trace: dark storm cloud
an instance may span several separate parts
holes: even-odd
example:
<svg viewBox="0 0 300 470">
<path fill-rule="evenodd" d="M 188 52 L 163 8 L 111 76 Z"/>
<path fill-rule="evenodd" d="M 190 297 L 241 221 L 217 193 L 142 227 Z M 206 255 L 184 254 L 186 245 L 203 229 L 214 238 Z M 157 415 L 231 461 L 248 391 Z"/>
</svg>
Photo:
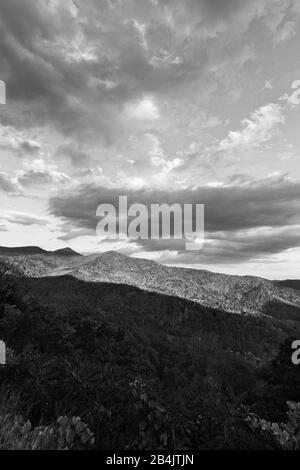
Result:
<svg viewBox="0 0 300 470">
<path fill-rule="evenodd" d="M 51 13 L 47 7 L 48 2 L 37 2 L 30 0 L 3 0 L 0 4 L 0 61 L 2 74 L 6 77 L 8 92 L 8 102 L 30 106 L 30 112 L 22 122 L 23 126 L 32 125 L 46 125 L 50 123 L 62 132 L 68 134 L 79 131 L 89 133 L 89 126 L 102 131 L 109 132 L 109 127 L 106 120 L 109 113 L 106 109 L 106 119 L 101 119 L 101 113 L 97 116 L 93 113 L 88 111 L 88 106 L 91 101 L 89 90 L 89 78 L 97 73 L 97 69 L 106 66 L 100 61 L 95 65 L 83 59 L 76 61 L 68 61 L 62 43 L 71 44 L 79 27 L 66 8 Z M 105 101 L 98 92 L 93 98 L 103 105 L 102 113 L 105 106 Z"/>
<path fill-rule="evenodd" d="M 117 206 L 119 195 L 128 195 L 128 205 L 138 202 L 148 206 L 153 203 L 205 204 L 205 214 L 206 227 L 208 231 L 247 229 L 264 226 L 276 226 L 291 225 L 295 223 L 300 223 L 300 184 L 283 182 L 275 183 L 266 182 L 266 184 L 256 185 L 214 188 L 210 187 L 172 191 L 156 190 L 130 190 L 123 188 L 114 189 L 101 187 L 91 184 L 84 184 L 77 187 L 72 191 L 50 199 L 50 209 L 53 214 L 72 223 L 76 226 L 90 228 L 94 227 L 95 213 L 97 206 L 102 203 L 109 203 Z"/>
<path fill-rule="evenodd" d="M 276 227 L 265 231 L 262 228 L 260 231 L 240 232 L 237 234 L 227 232 L 207 234 L 203 249 L 191 252 L 185 251 L 183 246 L 178 248 L 176 255 L 173 253 L 162 253 L 160 261 L 168 263 L 203 264 L 228 264 L 241 263 L 250 260 L 266 260 L 272 256 L 293 248 L 300 247 L 300 226 L 279 227 Z M 139 242 L 144 251 L 156 251 L 155 241 L 147 240 L 143 240 Z M 174 244 L 171 241 L 165 250 L 177 250 Z"/>
<path fill-rule="evenodd" d="M 16 118 L 17 124 L 26 127 L 51 124 L 63 133 L 68 134 L 75 132 L 89 133 L 89 126 L 93 127 L 99 125 L 99 129 L 109 130 L 105 120 L 98 117 L 88 110 L 90 98 L 88 88 L 92 65 L 83 59 L 78 61 L 68 61 L 62 45 L 73 43 L 77 25 L 67 8 L 59 7 L 58 11 L 52 12 L 47 8 L 48 2 L 34 2 L 30 0 L 3 0 L 0 4 L 0 61 L 2 74 L 6 77 L 8 93 L 8 104 L 22 104 L 22 110 L 25 114 L 22 121 L 19 114 Z M 30 107 L 30 113 L 26 112 L 26 106 Z M 14 124 L 12 116 L 10 124 Z"/>
<path fill-rule="evenodd" d="M 50 60 L 46 60 L 42 55 L 40 46 L 43 40 L 48 40 L 53 41 L 58 30 L 55 26 L 53 19 L 45 10 L 41 2 L 33 2 L 29 0 L 25 0 L 21 2 L 17 0 L 2 0 L 0 6 L 1 36 L 1 64 L 8 75 L 8 80 L 7 78 L 9 98 L 19 100 L 29 100 L 42 99 L 50 95 L 53 90 L 52 88 L 54 80 L 58 82 L 59 76 Z"/>
<path fill-rule="evenodd" d="M 82 185 L 70 192 L 54 197 L 50 201 L 50 212 L 63 221 L 66 235 L 76 229 L 89 229 L 91 234 L 95 233 L 98 220 L 95 215 L 98 204 L 109 203 L 118 208 L 118 199 L 120 195 L 128 195 L 128 205 L 135 203 L 141 203 L 149 206 L 156 203 L 205 204 L 205 226 L 206 238 L 210 240 L 205 249 L 198 255 L 210 259 L 248 259 L 280 252 L 292 247 L 300 246 L 299 230 L 300 220 L 300 184 L 281 181 L 274 183 L 266 181 L 246 186 L 224 187 L 213 188 L 207 187 L 175 191 L 110 189 L 91 185 Z M 175 241 L 161 241 L 142 240 L 137 241 L 143 249 L 151 251 L 162 250 L 174 250 L 181 251 L 183 247 L 181 242 Z M 187 253 L 181 256 L 186 255 L 190 262 L 197 262 L 197 257 L 192 261 L 192 256 Z M 273 230 L 264 230 L 265 226 Z"/>
<path fill-rule="evenodd" d="M 112 144 L 122 133 L 122 120 L 120 116 L 123 107 L 128 101 L 140 98 L 146 93 L 152 93 L 163 98 L 174 93 L 189 94 L 188 84 L 203 81 L 203 86 L 214 80 L 209 67 L 219 70 L 213 52 L 217 46 L 215 42 L 201 36 L 199 32 L 206 21 L 226 21 L 227 15 L 244 13 L 246 25 L 254 17 L 257 1 L 252 2 L 253 8 L 245 8 L 245 2 L 230 0 L 164 2 L 170 11 L 173 23 L 169 24 L 161 10 L 161 6 L 147 0 L 119 2 L 76 1 L 57 2 L 56 7 L 50 8 L 50 2 L 27 0 L 2 0 L 0 4 L 0 62 L 1 72 L 7 83 L 8 103 L 20 106 L 19 113 L 13 117 L 6 117 L 10 124 L 23 127 L 52 125 L 62 134 L 75 136 L 77 140 L 101 137 L 106 144 Z M 225 68 L 232 59 L 232 52 L 219 58 L 220 66 Z M 193 25 L 189 38 L 185 32 L 189 24 Z M 224 28 L 230 30 L 233 24 L 231 19 Z M 192 34 L 194 28 L 199 29 L 196 35 Z"/>
</svg>

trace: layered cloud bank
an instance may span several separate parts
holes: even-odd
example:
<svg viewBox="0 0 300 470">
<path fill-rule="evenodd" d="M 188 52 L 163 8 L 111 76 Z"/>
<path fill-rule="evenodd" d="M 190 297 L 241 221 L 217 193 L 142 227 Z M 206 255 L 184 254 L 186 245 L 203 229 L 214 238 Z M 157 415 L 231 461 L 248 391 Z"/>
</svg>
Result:
<svg viewBox="0 0 300 470">
<path fill-rule="evenodd" d="M 170 261 L 176 261 L 176 256 L 180 261 L 190 263 L 241 262 L 246 260 L 280 252 L 299 246 L 300 215 L 299 211 L 300 197 L 300 183 L 294 183 L 287 180 L 265 180 L 248 182 L 238 186 L 205 187 L 172 191 L 116 188 L 111 189 L 91 184 L 83 184 L 70 191 L 50 199 L 50 207 L 51 213 L 62 220 L 63 240 L 69 240 L 83 233 L 94 237 L 97 223 L 96 210 L 99 204 L 108 203 L 118 208 L 119 195 L 126 194 L 128 198 L 128 205 L 139 203 L 149 207 L 153 204 L 205 204 L 205 220 L 206 242 L 204 250 L 198 253 L 185 253 L 183 243 L 177 240 L 140 240 L 134 241 L 145 251 L 166 251 L 175 250 L 180 253 L 175 256 L 171 254 Z M 168 259 L 166 254 L 163 259 Z"/>
</svg>

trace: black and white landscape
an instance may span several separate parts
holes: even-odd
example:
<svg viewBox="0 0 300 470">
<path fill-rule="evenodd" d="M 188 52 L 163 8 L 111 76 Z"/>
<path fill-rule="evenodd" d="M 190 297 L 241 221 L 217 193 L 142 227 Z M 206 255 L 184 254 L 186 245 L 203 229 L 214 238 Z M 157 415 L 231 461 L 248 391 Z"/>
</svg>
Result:
<svg viewBox="0 0 300 470">
<path fill-rule="evenodd" d="M 0 0 L 0 450 L 81 450 L 142 451 L 192 452 L 199 450 L 300 450 L 300 441 L 300 95 L 300 0 Z M 164 207 L 164 215 L 155 220 L 154 206 Z M 186 207 L 200 208 L 185 216 Z"/>
<path fill-rule="evenodd" d="M 300 291 L 298 281 L 272 281 L 250 276 L 232 276 L 204 271 L 163 266 L 152 261 L 128 257 L 115 252 L 83 256 L 68 248 L 52 252 L 34 246 L 10 248 L 0 247 L 1 285 L 1 307 L 0 333 L 7 345 L 7 363 L 0 372 L 3 398 L 0 425 L 7 431 L 1 435 L 1 447 L 6 448 L 141 449 L 195 450 L 204 449 L 264 449 L 297 448 L 297 418 L 300 380 L 297 367 L 292 361 L 292 343 L 300 334 Z M 285 414 L 291 406 L 289 421 Z"/>
</svg>

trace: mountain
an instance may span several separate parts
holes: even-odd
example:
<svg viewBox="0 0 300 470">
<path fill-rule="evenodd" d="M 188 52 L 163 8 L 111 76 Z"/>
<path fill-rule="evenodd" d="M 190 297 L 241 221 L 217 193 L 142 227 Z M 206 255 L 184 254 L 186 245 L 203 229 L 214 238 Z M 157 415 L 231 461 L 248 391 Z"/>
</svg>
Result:
<svg viewBox="0 0 300 470">
<path fill-rule="evenodd" d="M 95 434 L 96 447 L 102 450 L 132 448 L 237 449 L 270 449 L 270 438 L 244 425 L 252 412 L 266 422 L 283 423 L 287 412 L 286 402 L 299 400 L 299 374 L 291 359 L 293 341 L 300 337 L 300 292 L 264 279 L 247 276 L 230 276 L 209 272 L 163 266 L 153 261 L 129 257 L 113 252 L 86 256 L 60 255 L 53 253 L 0 256 L 0 276 L 0 337 L 9 347 L 8 364 L 0 369 L 0 382 L 4 394 L 13 400 L 3 400 L 4 414 L 13 417 L 12 424 L 15 428 L 14 413 L 37 426 L 57 421 L 57 416 L 79 416 Z M 24 274 L 10 279 L 5 270 L 8 262 Z M 15 407 L 15 396 L 19 397 L 20 409 Z M 173 444 L 174 435 L 181 441 Z"/>
<path fill-rule="evenodd" d="M 48 252 L 37 246 L 33 246 L 13 247 L 8 247 L 0 246 L 0 255 L 6 255 L 10 256 L 21 255 L 25 255 L 47 254 Z"/>
<path fill-rule="evenodd" d="M 174 296 L 192 301 L 207 307 L 218 309 L 229 312 L 242 314 L 279 316 L 296 319 L 300 318 L 300 292 L 277 282 L 253 276 L 235 276 L 215 273 L 204 270 L 199 270 L 165 266 L 150 260 L 129 257 L 113 251 L 87 256 L 74 255 L 72 250 L 68 249 L 58 252 L 48 252 L 40 254 L 15 256 L 6 256 L 6 259 L 27 276 L 34 277 L 54 277 L 68 275 L 87 282 L 124 284 L 136 287 L 148 291 Z"/>
<path fill-rule="evenodd" d="M 70 263 L 70 261 L 83 257 L 70 248 L 65 248 L 53 251 L 47 251 L 35 246 L 26 246 L 24 247 L 0 247 L 0 263 L 2 261 L 12 266 L 25 275 L 31 277 L 38 277 L 43 276 L 57 267 L 63 265 Z"/>
<path fill-rule="evenodd" d="M 52 252 L 48 252 L 48 254 L 51 254 L 65 256 L 82 256 L 82 255 L 76 252 L 72 249 L 68 247 L 60 249 L 59 249 Z"/>
<path fill-rule="evenodd" d="M 262 433 L 249 432 L 245 425 L 246 419 L 251 411 L 266 421 L 281 422 L 285 419 L 286 401 L 297 401 L 299 397 L 299 372 L 291 360 L 292 337 L 300 338 L 300 322 L 288 322 L 266 316 L 241 316 L 203 306 L 175 296 L 161 294 L 118 283 L 85 282 L 72 276 L 32 277 L 19 276 L 14 282 L 13 297 L 9 282 L 0 286 L 4 295 L 0 295 L 0 336 L 9 348 L 8 365 L 0 368 L 0 382 L 4 394 L 12 399 L 3 401 L 3 413 L 8 416 L 12 415 L 12 425 L 15 430 L 14 413 L 23 416 L 22 425 L 28 421 L 39 426 L 57 421 L 57 416 L 78 416 L 94 432 L 97 449 L 176 448 L 190 450 L 207 449 L 270 449 L 269 435 L 264 442 Z M 107 254 L 103 257 L 110 270 L 112 258 L 119 265 L 135 263 L 134 259 L 127 260 L 114 254 Z M 284 360 L 278 355 L 280 346 L 287 338 Z M 180 444 L 173 444 L 174 428 Z M 22 408 L 16 408 L 16 396 Z"/>
<path fill-rule="evenodd" d="M 296 290 L 300 290 L 300 280 L 292 279 L 287 279 L 289 280 L 277 281 L 277 282 L 275 281 L 278 286 L 286 287 L 291 288 Z"/>
<path fill-rule="evenodd" d="M 37 246 L 30 246 L 12 247 L 8 247 L 0 246 L 0 256 L 14 256 L 43 255 L 47 255 L 70 256 L 81 256 L 80 254 L 68 247 L 60 249 L 53 251 L 48 251 L 41 248 Z"/>
</svg>

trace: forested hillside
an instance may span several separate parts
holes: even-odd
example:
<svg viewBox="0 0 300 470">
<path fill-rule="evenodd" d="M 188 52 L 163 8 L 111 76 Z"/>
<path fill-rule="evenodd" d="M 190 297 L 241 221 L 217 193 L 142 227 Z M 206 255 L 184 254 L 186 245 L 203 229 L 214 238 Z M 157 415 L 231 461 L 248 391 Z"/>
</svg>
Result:
<svg viewBox="0 0 300 470">
<path fill-rule="evenodd" d="M 1 447 L 13 446 L 2 437 L 9 431 L 14 437 L 14 446 L 24 448 L 23 431 L 28 447 L 41 427 L 44 438 L 35 445 L 39 448 L 155 449 L 276 448 L 280 445 L 271 432 L 267 433 L 254 427 L 251 413 L 275 422 L 285 421 L 288 400 L 299 401 L 300 382 L 298 369 L 290 360 L 292 338 L 300 338 L 300 322 L 286 313 L 285 318 L 242 316 L 208 308 L 186 300 L 143 291 L 136 288 L 119 284 L 89 283 L 68 276 L 36 279 L 13 276 L 2 273 L 0 292 L 0 337 L 6 342 L 8 349 L 8 364 L 0 369 L 1 396 L 0 425 Z M 57 437 L 55 442 L 46 436 L 50 428 Z"/>
</svg>

